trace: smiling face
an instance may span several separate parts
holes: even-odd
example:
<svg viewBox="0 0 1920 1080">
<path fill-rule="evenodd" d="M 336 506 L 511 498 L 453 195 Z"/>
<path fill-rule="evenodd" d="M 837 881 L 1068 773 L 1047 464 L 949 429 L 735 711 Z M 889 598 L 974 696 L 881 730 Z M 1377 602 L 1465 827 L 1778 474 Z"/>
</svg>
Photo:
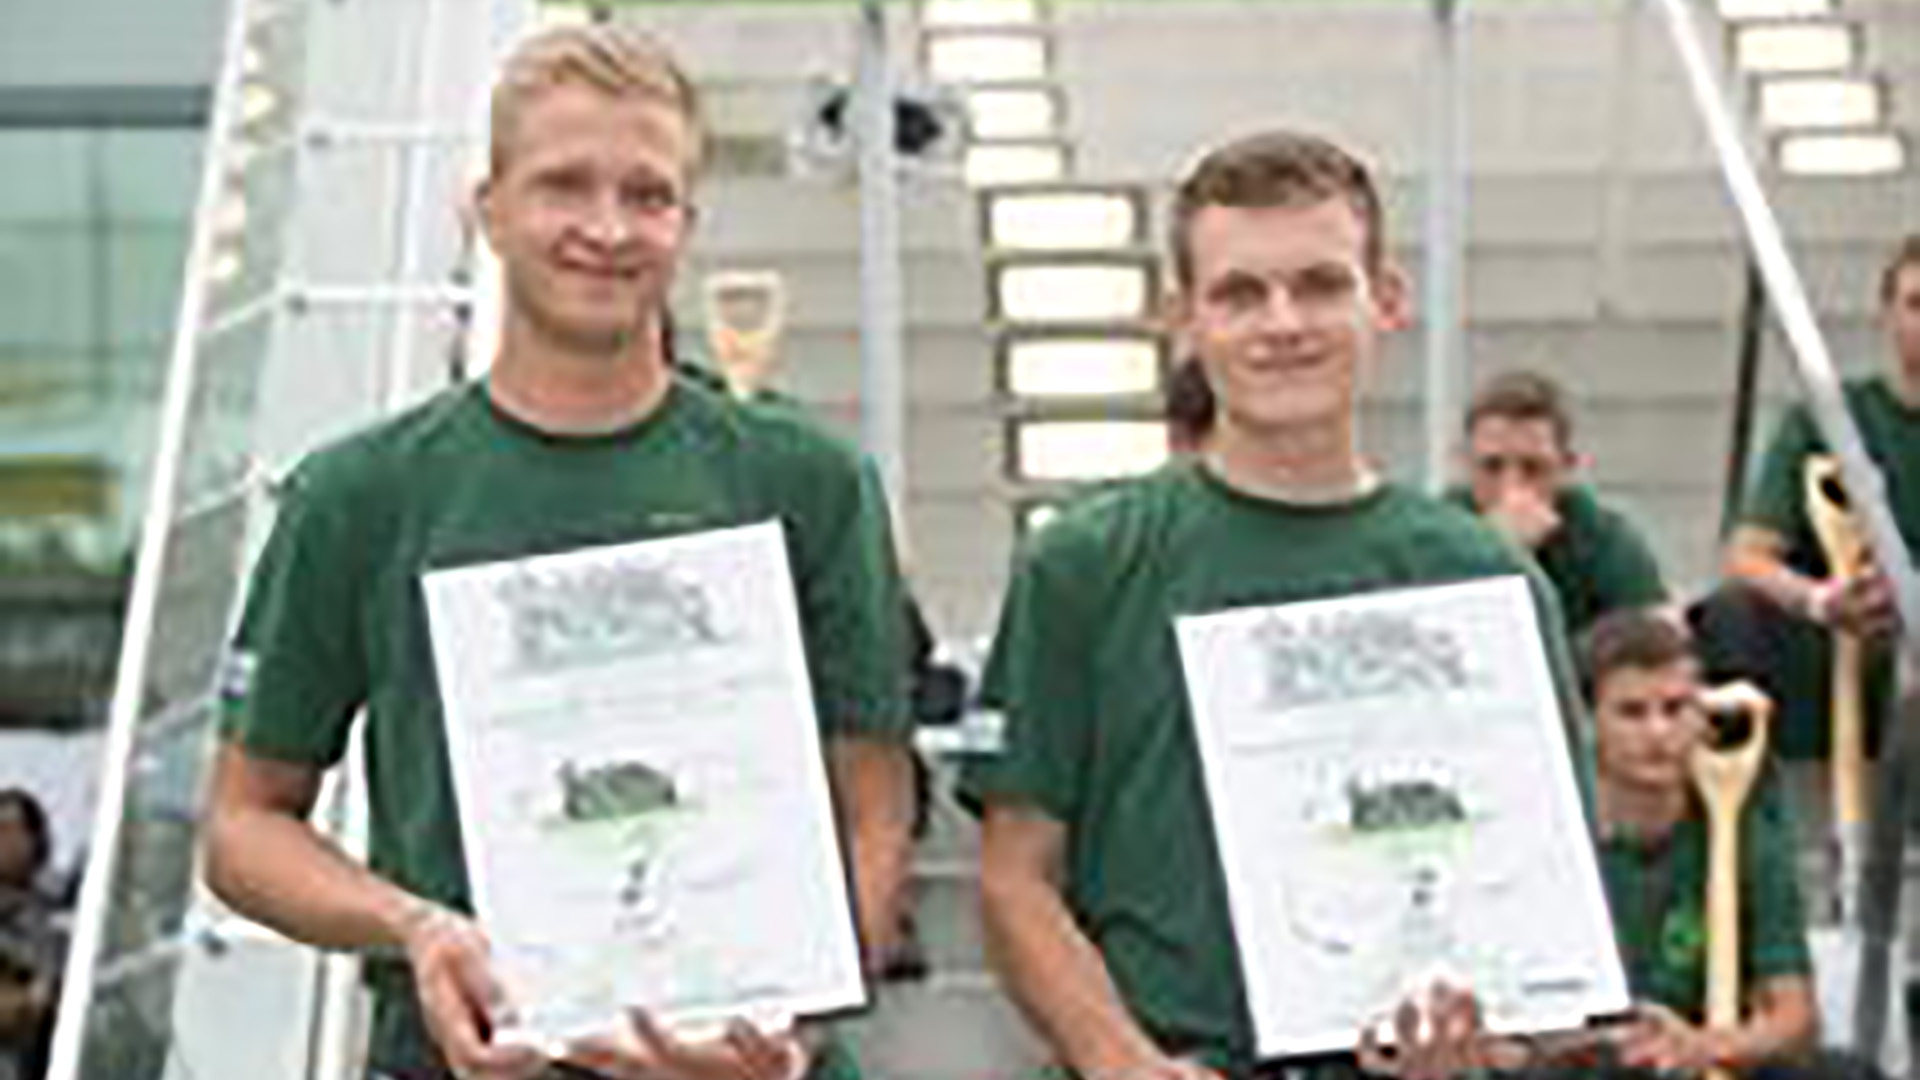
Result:
<svg viewBox="0 0 1920 1080">
<path fill-rule="evenodd" d="M 1306 203 L 1248 207 L 1212 205 L 1197 210 L 1186 233 L 1191 276 L 1174 303 L 1174 326 L 1188 352 L 1200 360 L 1218 397 L 1222 427 L 1253 435 L 1334 424 L 1351 424 L 1359 390 L 1375 364 L 1384 334 L 1405 324 L 1405 287 L 1396 271 L 1368 267 L 1368 229 L 1350 199 L 1331 196 Z"/>
<path fill-rule="evenodd" d="M 481 189 L 479 203 L 487 238 L 502 265 L 509 319 L 564 350 L 579 353 L 617 353 L 653 327 L 666 299 L 691 223 L 688 186 L 694 136 L 682 111 L 668 102 L 637 95 L 616 95 L 579 83 L 561 83 L 524 102 L 497 155 L 494 172 Z"/>
</svg>

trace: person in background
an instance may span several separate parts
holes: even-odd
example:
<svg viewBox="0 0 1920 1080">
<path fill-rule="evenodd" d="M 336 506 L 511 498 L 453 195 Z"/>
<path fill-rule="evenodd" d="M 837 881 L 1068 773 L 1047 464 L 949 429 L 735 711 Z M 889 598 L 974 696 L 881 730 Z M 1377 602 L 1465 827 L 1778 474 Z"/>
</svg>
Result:
<svg viewBox="0 0 1920 1080">
<path fill-rule="evenodd" d="M 1583 657 L 1596 745 L 1596 802 L 1601 870 L 1632 991 L 1639 1003 L 1636 1018 L 1618 1034 L 1618 1056 L 1624 1064 L 1665 1070 L 1748 1069 L 1764 1064 L 1803 1060 L 1816 1044 L 1818 1023 L 1790 823 L 1756 791 L 1742 819 L 1740 886 L 1741 977 L 1745 1018 L 1737 1027 L 1720 1031 L 1702 1025 L 1706 986 L 1708 828 L 1689 770 L 1689 758 L 1708 735 L 1708 718 L 1701 704 L 1701 670 L 1683 625 L 1655 611 L 1628 609 L 1605 615 L 1592 628 Z"/>
<path fill-rule="evenodd" d="M 1190 456 L 1202 453 L 1216 425 L 1216 405 L 1213 392 L 1204 370 L 1196 359 L 1188 358 L 1177 363 L 1169 374 L 1163 398 L 1163 418 L 1166 425 L 1169 453 L 1178 456 Z"/>
<path fill-rule="evenodd" d="M 66 937 L 60 926 L 57 902 L 39 887 L 51 854 L 52 838 L 47 816 L 39 801 L 25 789 L 0 789 L 0 1080 L 37 1080 L 43 1074 L 66 949 Z"/>
<path fill-rule="evenodd" d="M 1556 588 L 1570 636 L 1577 636 L 1610 611 L 1664 603 L 1668 596 L 1655 558 L 1646 540 L 1623 512 L 1603 502 L 1578 476 L 1585 462 L 1574 448 L 1574 422 L 1562 387 L 1546 376 L 1528 371 L 1511 371 L 1487 379 L 1473 396 L 1464 420 L 1466 483 L 1449 494 L 1530 552 Z"/>
<path fill-rule="evenodd" d="M 1876 742 L 1881 718 L 1891 698 L 1891 664 L 1885 648 L 1897 623 L 1887 576 L 1871 567 L 1849 577 L 1829 568 L 1807 512 L 1804 474 L 1807 458 L 1827 451 L 1806 406 L 1796 403 L 1782 415 L 1764 452 L 1723 553 L 1724 585 L 1693 610 L 1703 658 L 1714 678 L 1750 678 L 1779 702 L 1781 756 L 1798 761 L 1824 758 L 1828 745 L 1832 634 L 1841 630 L 1861 635 L 1869 644 L 1866 709 L 1869 744 Z M 1868 453 L 1881 472 L 1892 515 L 1910 552 L 1920 548 L 1920 233 L 1900 240 L 1883 266 L 1878 287 L 1879 318 L 1887 345 L 1882 371 L 1844 382 L 1842 395 Z"/>
</svg>

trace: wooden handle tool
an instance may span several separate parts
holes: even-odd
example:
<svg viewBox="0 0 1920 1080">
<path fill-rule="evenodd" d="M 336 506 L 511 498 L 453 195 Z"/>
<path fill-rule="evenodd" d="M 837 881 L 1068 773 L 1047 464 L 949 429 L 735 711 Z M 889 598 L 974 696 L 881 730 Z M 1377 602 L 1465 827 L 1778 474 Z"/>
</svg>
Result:
<svg viewBox="0 0 1920 1080">
<path fill-rule="evenodd" d="M 1691 776 L 1706 809 L 1709 828 L 1709 867 L 1707 897 L 1707 1024 L 1710 1029 L 1730 1030 L 1739 1026 L 1741 1015 L 1740 837 L 1743 810 L 1764 764 L 1773 705 L 1766 695 L 1746 682 L 1713 688 L 1701 696 L 1715 731 L 1693 753 L 1689 762 Z M 1722 1070 L 1708 1070 L 1710 1080 L 1728 1080 Z"/>
<path fill-rule="evenodd" d="M 1859 867 L 1861 834 L 1866 818 L 1866 768 L 1862 641 L 1856 634 L 1835 628 L 1833 632 L 1832 669 L 1830 695 L 1830 757 L 1832 829 L 1838 862 L 1842 923 L 1850 923 L 1855 877 Z M 1808 457 L 1805 467 L 1805 496 L 1808 514 L 1825 555 L 1830 575 L 1844 579 L 1866 571 L 1868 559 L 1863 531 L 1850 506 L 1837 459 L 1826 455 Z"/>
</svg>

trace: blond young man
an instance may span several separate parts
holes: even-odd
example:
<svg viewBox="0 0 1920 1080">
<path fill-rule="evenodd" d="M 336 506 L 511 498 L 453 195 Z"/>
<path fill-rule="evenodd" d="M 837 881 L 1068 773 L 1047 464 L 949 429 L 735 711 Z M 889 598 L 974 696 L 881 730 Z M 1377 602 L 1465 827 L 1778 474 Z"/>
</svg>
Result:
<svg viewBox="0 0 1920 1080">
<path fill-rule="evenodd" d="M 909 812 L 906 708 L 901 698 L 898 621 L 902 601 L 885 519 L 853 451 L 788 413 L 743 407 L 673 376 L 661 349 L 663 307 L 693 221 L 692 187 L 702 135 L 692 87 L 660 45 L 628 29 L 598 26 L 552 31 L 527 40 L 509 60 L 494 92 L 490 172 L 477 191 L 478 219 L 503 268 L 505 303 L 500 350 L 486 382 L 457 388 L 313 455 L 294 472 L 253 582 L 238 639 L 207 828 L 208 881 L 235 908 L 306 943 L 404 955 L 368 963 L 375 1004 L 371 1068 L 399 1079 L 534 1077 L 550 1067 L 538 1052 L 490 1038 L 512 1009 L 489 970 L 484 930 L 473 921 L 419 580 L 433 569 L 776 519 L 783 523 L 837 805 L 849 838 L 865 943 L 879 949 L 894 922 Z M 799 1074 L 807 1056 L 797 1039 L 736 1024 L 715 1042 L 685 1043 L 638 1015 L 629 1028 L 571 1048 L 567 1062 L 616 1077 L 777 1080 Z M 324 772 L 341 759 L 352 718 L 364 706 L 372 818 L 370 866 L 351 861 L 306 822 Z"/>
<path fill-rule="evenodd" d="M 1170 245 L 1178 291 L 1170 305 L 1181 354 L 1196 357 L 1217 401 L 1216 425 L 1197 455 L 1075 503 L 1026 543 L 1003 609 L 984 696 L 1006 715 L 1006 749 L 965 773 L 962 793 L 983 806 L 982 889 L 989 954 L 1001 980 L 1067 1070 L 1087 1080 L 1236 1080 L 1280 1073 L 1257 1062 L 1172 625 L 1176 616 L 1519 572 L 1530 576 L 1552 657 L 1567 670 L 1551 590 L 1521 555 L 1462 510 L 1382 480 L 1364 461 L 1355 437 L 1359 395 L 1390 334 L 1408 321 L 1408 283 L 1388 259 L 1380 202 L 1367 169 L 1339 147 L 1310 136 L 1275 131 L 1231 142 L 1206 154 L 1175 191 Z M 1435 1001 L 1429 1046 L 1411 1009 L 1399 1016 L 1402 1053 L 1391 1058 L 1368 1046 L 1367 1065 L 1428 1077 L 1483 1063 L 1470 996 L 1454 994 Z M 1567 709 L 1577 707 L 1570 680 L 1561 681 Z"/>
</svg>

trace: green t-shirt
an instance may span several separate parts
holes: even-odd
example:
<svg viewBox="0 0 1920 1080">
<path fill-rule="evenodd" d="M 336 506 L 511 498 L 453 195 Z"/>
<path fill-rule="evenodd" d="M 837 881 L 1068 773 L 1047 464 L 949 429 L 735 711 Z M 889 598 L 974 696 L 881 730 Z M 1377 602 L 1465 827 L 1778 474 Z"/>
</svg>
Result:
<svg viewBox="0 0 1920 1080">
<path fill-rule="evenodd" d="M 1063 897 L 1080 927 L 1099 950 L 1129 1010 L 1165 1050 L 1193 1054 L 1238 1075 L 1251 1063 L 1252 1035 L 1174 633 L 1176 616 L 1523 572 L 1532 584 L 1566 716 L 1577 715 L 1557 609 L 1549 588 L 1528 561 L 1465 511 L 1391 484 L 1352 503 L 1325 507 L 1289 506 L 1237 493 L 1196 463 L 1183 461 L 1073 503 L 1024 546 L 1003 611 L 983 688 L 983 701 L 1005 713 L 1005 750 L 970 764 L 960 781 L 969 802 L 1030 804 L 1066 826 L 1068 838 Z"/>
<path fill-rule="evenodd" d="M 1820 578 L 1827 574 L 1827 564 L 1805 506 L 1804 462 L 1810 454 L 1825 453 L 1825 444 L 1803 403 L 1785 411 L 1759 464 L 1742 507 L 1740 523 L 1767 529 L 1785 540 L 1785 561 L 1798 571 Z M 1882 473 L 1891 512 L 1909 551 L 1920 550 L 1920 412 L 1901 403 L 1883 377 L 1872 377 L 1845 382 L 1842 394 L 1866 449 Z M 1792 618 L 1777 636 L 1782 655 L 1768 657 L 1768 686 L 1780 704 L 1776 742 L 1781 755 L 1790 759 L 1825 758 L 1829 742 L 1831 664 L 1828 632 L 1813 624 Z M 1876 747 L 1883 717 L 1892 698 L 1892 664 L 1883 650 L 1873 649 L 1865 691 L 1869 747 Z"/>
<path fill-rule="evenodd" d="M 342 758 L 354 714 L 365 706 L 371 868 L 410 892 L 465 910 L 470 903 L 420 580 L 430 570 L 775 520 L 783 526 L 818 715 L 825 735 L 903 740 L 910 732 L 899 618 L 904 604 L 884 510 L 854 451 L 792 412 L 739 405 L 679 380 L 654 414 L 624 431 L 566 438 L 539 431 L 496 409 L 481 383 L 459 388 L 308 457 L 283 485 L 274 530 L 255 570 L 234 652 L 236 679 L 223 720 L 224 737 L 263 757 L 328 767 Z M 432 1060 L 403 964 L 376 960 L 367 967 L 377 998 L 372 1063 L 380 1068 L 418 1067 Z"/>
<path fill-rule="evenodd" d="M 1785 538 L 1792 564 L 1806 572 L 1824 574 L 1826 563 L 1805 506 L 1804 460 L 1811 454 L 1825 453 L 1825 444 L 1804 404 L 1794 404 L 1784 414 L 1763 457 L 1742 510 L 1741 523 L 1765 528 Z M 1920 545 L 1920 412 L 1901 403 L 1883 377 L 1850 380 L 1843 386 L 1843 397 L 1867 451 L 1882 472 L 1892 515 L 1909 550 Z"/>
<path fill-rule="evenodd" d="M 1706 981 L 1706 896 L 1708 869 L 1708 827 L 1702 812 L 1683 819 L 1668 835 L 1656 839 L 1616 833 L 1599 841 L 1601 871 L 1631 989 L 1637 999 L 1654 1001 L 1698 1021 L 1704 1008 Z M 1805 936 L 1802 904 L 1794 868 L 1795 839 L 1785 819 L 1762 808 L 1742 816 L 1740 921 L 1742 984 L 1748 988 L 1765 979 L 1811 973 L 1811 959 Z"/>
<path fill-rule="evenodd" d="M 1601 502 L 1586 485 L 1567 485 L 1557 492 L 1553 506 L 1562 524 L 1531 554 L 1556 590 L 1570 637 L 1577 637 L 1602 616 L 1612 611 L 1659 605 L 1668 599 L 1658 564 L 1645 538 L 1626 516 Z M 1448 498 L 1469 510 L 1474 507 L 1470 489 L 1458 486 L 1448 491 Z"/>
</svg>

